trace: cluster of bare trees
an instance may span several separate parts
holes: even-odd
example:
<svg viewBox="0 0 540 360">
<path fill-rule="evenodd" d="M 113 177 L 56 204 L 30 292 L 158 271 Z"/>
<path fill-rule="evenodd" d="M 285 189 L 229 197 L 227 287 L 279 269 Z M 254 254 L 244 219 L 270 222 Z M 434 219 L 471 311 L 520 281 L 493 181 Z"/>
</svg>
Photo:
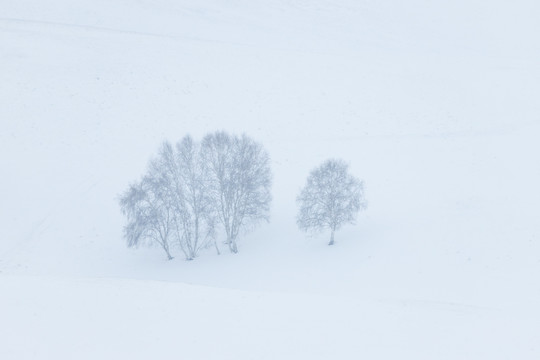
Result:
<svg viewBox="0 0 540 360">
<path fill-rule="evenodd" d="M 268 220 L 271 197 L 271 175 L 268 154 L 261 145 L 245 135 L 236 136 L 223 132 L 215 132 L 204 137 L 200 143 L 187 136 L 174 145 L 164 141 L 156 158 L 152 159 L 147 172 L 139 182 L 132 184 L 120 199 L 120 205 L 128 221 L 124 229 L 124 235 L 130 248 L 148 242 L 154 242 L 160 245 L 166 253 L 168 258 L 172 260 L 171 248 L 178 247 L 188 260 L 195 258 L 201 249 L 213 246 L 219 254 L 219 247 L 215 239 L 219 223 L 225 232 L 227 246 L 232 253 L 238 252 L 237 239 L 239 233 L 263 220 Z"/>
<path fill-rule="evenodd" d="M 271 198 L 271 174 L 268 154 L 261 145 L 245 135 L 235 136 L 222 131 L 206 135 L 200 142 L 187 136 L 174 145 L 168 142 L 163 143 L 157 156 L 150 161 L 147 172 L 140 181 L 130 185 L 128 190 L 120 196 L 120 206 L 128 221 L 123 233 L 130 248 L 147 243 L 155 243 L 162 247 L 169 259 L 173 258 L 173 249 L 180 249 L 186 259 L 191 260 L 198 256 L 201 249 L 214 247 L 219 255 L 220 249 L 215 237 L 220 230 L 224 232 L 227 246 L 232 253 L 238 252 L 237 239 L 240 233 L 264 220 L 268 221 Z M 334 233 L 347 223 L 354 223 L 358 212 L 366 207 L 362 182 L 348 173 L 348 165 L 340 160 L 328 160 L 311 172 L 304 187 L 297 198 L 299 209 L 297 223 L 300 229 L 307 231 L 321 231 L 327 229 L 331 233 L 329 245 L 334 245 Z"/>
</svg>

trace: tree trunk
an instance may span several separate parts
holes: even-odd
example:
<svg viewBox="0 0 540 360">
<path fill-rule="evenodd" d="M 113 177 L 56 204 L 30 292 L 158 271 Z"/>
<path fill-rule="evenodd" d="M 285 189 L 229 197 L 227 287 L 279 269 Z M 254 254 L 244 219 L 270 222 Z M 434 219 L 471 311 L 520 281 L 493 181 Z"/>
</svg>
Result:
<svg viewBox="0 0 540 360">
<path fill-rule="evenodd" d="M 335 230 L 333 229 L 332 228 L 331 234 L 331 238 L 329 243 L 327 244 L 330 245 L 334 245 L 334 234 Z"/>
<path fill-rule="evenodd" d="M 233 253 L 237 253 L 238 251 L 236 243 L 236 241 L 231 239 L 229 245 L 230 251 Z"/>
<path fill-rule="evenodd" d="M 166 253 L 168 260 L 172 260 L 173 258 L 170 253 L 169 250 L 168 243 L 167 245 L 163 244 L 162 243 L 162 247 Z"/>
<path fill-rule="evenodd" d="M 214 240 L 214 244 L 217 252 L 217 255 L 220 255 L 220 251 L 218 246 L 216 240 Z"/>
<path fill-rule="evenodd" d="M 228 234 L 227 239 L 227 244 L 229 248 L 230 252 L 232 252 L 232 243 L 231 238 Z"/>
</svg>

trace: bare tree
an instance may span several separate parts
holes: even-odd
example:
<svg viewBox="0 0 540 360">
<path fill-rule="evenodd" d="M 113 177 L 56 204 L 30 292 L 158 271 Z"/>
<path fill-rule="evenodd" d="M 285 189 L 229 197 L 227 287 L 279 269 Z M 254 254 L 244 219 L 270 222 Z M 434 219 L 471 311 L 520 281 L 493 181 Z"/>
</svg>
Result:
<svg viewBox="0 0 540 360">
<path fill-rule="evenodd" d="M 326 161 L 318 167 L 311 171 L 306 184 L 297 198 L 297 202 L 300 206 L 297 221 L 299 228 L 306 231 L 310 230 L 319 231 L 326 229 L 331 231 L 330 245 L 334 245 L 334 233 L 347 223 L 354 223 L 358 212 L 366 207 L 362 182 L 348 173 L 348 165 L 342 160 L 331 159 Z"/>
<path fill-rule="evenodd" d="M 154 176 L 150 174 L 142 178 L 139 183 L 132 184 L 126 192 L 120 197 L 120 204 L 122 211 L 128 220 L 128 224 L 124 228 L 124 237 L 126 238 L 128 247 L 137 247 L 142 244 L 150 242 L 154 242 L 160 245 L 165 252 L 169 260 L 173 259 L 170 252 L 170 238 L 173 227 L 173 223 L 174 211 L 165 187 L 164 177 Z"/>
<path fill-rule="evenodd" d="M 211 192 L 219 219 L 224 226 L 227 238 L 227 243 L 231 252 L 237 253 L 238 249 L 236 240 L 240 231 L 256 224 L 262 220 L 268 220 L 271 197 L 270 191 L 271 187 L 271 173 L 269 165 L 269 156 L 261 145 L 245 135 L 240 136 L 232 136 L 222 131 L 209 134 L 203 139 L 202 146 L 204 163 L 209 172 L 211 183 Z"/>
<path fill-rule="evenodd" d="M 175 145 L 175 154 L 170 147 L 171 160 L 169 165 L 172 177 L 172 191 L 176 208 L 175 225 L 178 243 L 189 261 L 195 258 L 200 250 L 213 244 L 219 255 L 219 249 L 215 240 L 215 226 L 217 216 L 210 191 L 210 181 L 207 167 L 203 166 L 200 145 L 189 136 L 185 137 Z"/>
</svg>

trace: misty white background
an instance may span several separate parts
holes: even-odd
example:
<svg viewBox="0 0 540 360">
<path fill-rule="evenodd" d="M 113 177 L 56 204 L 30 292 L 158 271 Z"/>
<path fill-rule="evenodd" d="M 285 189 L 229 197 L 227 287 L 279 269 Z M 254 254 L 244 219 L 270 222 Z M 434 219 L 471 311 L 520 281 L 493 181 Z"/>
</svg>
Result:
<svg viewBox="0 0 540 360">
<path fill-rule="evenodd" d="M 0 5 L 0 189 L 0 359 L 118 358 L 267 359 L 281 358 L 460 359 L 537 359 L 540 355 L 540 246 L 539 242 L 540 122 L 540 6 L 534 1 L 379 2 L 364 0 L 189 1 L 185 0 L 127 1 L 2 1 Z M 208 132 L 221 129 L 249 135 L 263 144 L 270 154 L 274 181 L 271 221 L 239 239 L 239 255 L 204 252 L 196 261 L 166 260 L 160 248 L 131 250 L 125 247 L 117 196 L 144 172 L 148 161 L 164 138 L 174 142 L 189 133 L 198 139 Z M 360 214 L 357 224 L 336 233 L 336 246 L 326 247 L 329 234 L 310 237 L 296 229 L 296 197 L 311 169 L 329 157 L 344 158 L 352 173 L 365 181 L 368 209 Z"/>
</svg>

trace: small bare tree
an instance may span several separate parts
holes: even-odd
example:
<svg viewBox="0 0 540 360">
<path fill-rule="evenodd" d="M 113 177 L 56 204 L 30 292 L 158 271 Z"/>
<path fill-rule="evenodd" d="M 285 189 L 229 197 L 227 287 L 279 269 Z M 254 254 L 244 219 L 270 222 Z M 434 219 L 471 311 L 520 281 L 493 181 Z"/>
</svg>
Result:
<svg viewBox="0 0 540 360">
<path fill-rule="evenodd" d="M 245 135 L 240 136 L 232 136 L 225 132 L 215 132 L 204 137 L 202 144 L 204 163 L 208 170 L 211 180 L 211 192 L 218 216 L 225 229 L 228 247 L 232 253 L 237 253 L 238 249 L 236 240 L 240 231 L 256 224 L 262 220 L 268 220 L 271 197 L 271 173 L 269 165 L 269 156 L 261 145 Z"/>
<path fill-rule="evenodd" d="M 300 206 L 297 218 L 297 223 L 300 229 L 305 230 L 320 231 L 328 228 L 331 233 L 329 245 L 334 245 L 334 232 L 340 229 L 342 225 L 354 222 L 359 211 L 366 208 L 363 189 L 363 182 L 348 173 L 348 166 L 344 161 L 331 159 L 326 161 L 318 167 L 311 171 L 306 184 L 297 197 L 297 202 Z"/>
</svg>

